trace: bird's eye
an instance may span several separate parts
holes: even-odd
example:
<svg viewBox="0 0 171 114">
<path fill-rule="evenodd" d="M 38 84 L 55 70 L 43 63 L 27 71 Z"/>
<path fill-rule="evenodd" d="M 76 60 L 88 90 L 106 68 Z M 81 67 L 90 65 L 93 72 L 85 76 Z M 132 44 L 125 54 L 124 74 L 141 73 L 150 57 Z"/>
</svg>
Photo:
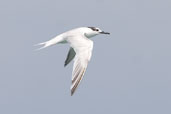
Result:
<svg viewBox="0 0 171 114">
<path fill-rule="evenodd" d="M 96 31 L 99 31 L 97 28 Z"/>
</svg>

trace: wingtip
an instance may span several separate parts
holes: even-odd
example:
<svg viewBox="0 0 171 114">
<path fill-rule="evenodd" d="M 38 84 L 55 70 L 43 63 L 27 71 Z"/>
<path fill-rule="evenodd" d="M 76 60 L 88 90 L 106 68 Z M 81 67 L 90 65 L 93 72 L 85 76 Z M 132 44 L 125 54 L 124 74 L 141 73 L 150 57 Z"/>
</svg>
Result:
<svg viewBox="0 0 171 114">
<path fill-rule="evenodd" d="M 73 96 L 74 92 L 71 88 L 71 96 Z"/>
<path fill-rule="evenodd" d="M 67 64 L 65 62 L 64 66 L 65 68 Z"/>
<path fill-rule="evenodd" d="M 75 92 L 72 86 L 71 86 L 70 91 L 71 91 L 71 95 L 72 97 Z"/>
</svg>

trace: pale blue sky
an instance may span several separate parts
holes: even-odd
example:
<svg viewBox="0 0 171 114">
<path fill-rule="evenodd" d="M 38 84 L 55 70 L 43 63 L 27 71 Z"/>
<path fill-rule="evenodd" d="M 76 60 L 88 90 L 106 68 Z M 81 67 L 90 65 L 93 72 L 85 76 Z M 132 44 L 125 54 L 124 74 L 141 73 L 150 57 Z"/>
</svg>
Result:
<svg viewBox="0 0 171 114">
<path fill-rule="evenodd" d="M 171 63 L 171 1 L 169 0 L 140 0 L 142 1 L 132 0 L 47 0 L 0 0 L 0 53 L 0 110 L 0 114 L 105 114 L 171 114 Z M 50 39 L 55 36 L 70 29 L 83 26 L 95 26 L 111 33 L 111 36 L 100 35 L 93 38 L 94 44 L 93 55 L 81 84 L 74 95 L 70 97 L 70 91 L 72 64 L 64 68 L 63 66 L 69 47 L 68 45 L 58 45 L 36 52 L 33 50 L 37 49 L 33 45 Z"/>
</svg>

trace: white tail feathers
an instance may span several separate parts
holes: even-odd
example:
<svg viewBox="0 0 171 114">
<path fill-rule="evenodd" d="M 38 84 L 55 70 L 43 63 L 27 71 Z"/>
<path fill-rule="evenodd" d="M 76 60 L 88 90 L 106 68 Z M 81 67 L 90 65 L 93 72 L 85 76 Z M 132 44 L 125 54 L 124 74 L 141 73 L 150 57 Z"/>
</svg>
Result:
<svg viewBox="0 0 171 114">
<path fill-rule="evenodd" d="M 40 43 L 34 46 L 42 46 L 40 45 L 44 46 L 36 50 L 40 50 L 50 46 L 54 45 L 63 41 L 64 41 L 64 37 L 63 39 L 62 35 L 59 35 L 54 38 L 48 41 L 41 43 Z"/>
<path fill-rule="evenodd" d="M 35 45 L 35 46 L 39 46 L 43 45 L 44 46 L 35 50 L 37 51 L 43 49 L 50 46 L 54 44 L 55 43 L 53 43 L 49 41 L 45 42 L 43 42 Z"/>
</svg>

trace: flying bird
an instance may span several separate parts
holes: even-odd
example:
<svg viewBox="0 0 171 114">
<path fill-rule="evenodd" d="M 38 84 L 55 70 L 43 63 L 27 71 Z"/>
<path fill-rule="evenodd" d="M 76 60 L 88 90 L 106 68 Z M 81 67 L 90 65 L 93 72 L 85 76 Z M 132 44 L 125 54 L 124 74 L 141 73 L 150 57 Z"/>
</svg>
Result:
<svg viewBox="0 0 171 114">
<path fill-rule="evenodd" d="M 64 66 L 68 65 L 74 58 L 74 62 L 72 74 L 72 84 L 70 90 L 71 88 L 71 96 L 72 96 L 80 83 L 82 79 L 88 65 L 89 60 L 90 61 L 92 53 L 93 45 L 93 41 L 89 39 L 97 35 L 102 34 L 111 34 L 103 31 L 98 28 L 94 27 L 81 27 L 63 33 L 48 41 L 42 43 L 36 44 L 38 45 L 42 45 L 42 47 L 37 50 L 43 49 L 50 46 L 61 43 L 68 43 L 70 44 L 70 48 L 66 59 L 65 62 Z"/>
</svg>

